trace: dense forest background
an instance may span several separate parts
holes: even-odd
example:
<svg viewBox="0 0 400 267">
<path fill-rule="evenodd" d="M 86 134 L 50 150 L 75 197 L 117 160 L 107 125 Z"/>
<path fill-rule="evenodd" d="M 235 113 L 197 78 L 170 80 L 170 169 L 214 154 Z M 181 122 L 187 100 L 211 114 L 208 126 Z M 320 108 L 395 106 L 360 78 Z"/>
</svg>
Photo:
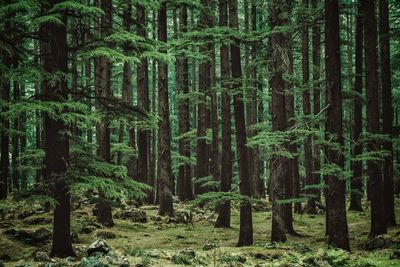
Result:
<svg viewBox="0 0 400 267">
<path fill-rule="evenodd" d="M 400 255 L 400 236 L 395 220 L 399 213 L 400 171 L 400 2 L 395 0 L 313 0 L 291 1 L 267 0 L 159 0 L 2 0 L 0 7 L 1 156 L 0 195 L 0 244 L 4 249 L 0 262 L 26 266 L 17 260 L 47 262 L 51 266 L 152 266 L 177 264 L 207 266 L 287 266 L 382 266 L 395 265 Z M 176 253 L 171 258 L 158 250 L 167 247 Z M 131 248 L 122 238 L 139 242 Z M 48 257 L 68 258 L 56 263 Z M 198 235 L 185 235 L 186 231 L 197 231 Z M 175 237 L 188 243 L 174 243 Z M 265 249 L 280 253 L 271 255 Z M 149 241 L 139 240 L 143 234 Z"/>
</svg>

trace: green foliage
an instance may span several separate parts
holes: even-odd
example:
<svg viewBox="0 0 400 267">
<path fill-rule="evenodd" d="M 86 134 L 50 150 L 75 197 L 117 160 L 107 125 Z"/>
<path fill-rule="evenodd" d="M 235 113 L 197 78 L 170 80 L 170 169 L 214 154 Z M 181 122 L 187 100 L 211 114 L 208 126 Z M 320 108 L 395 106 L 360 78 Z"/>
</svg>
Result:
<svg viewBox="0 0 400 267">
<path fill-rule="evenodd" d="M 197 198 L 189 203 L 191 208 L 202 206 L 207 208 L 214 209 L 220 205 L 228 201 L 231 201 L 237 203 L 249 203 L 259 200 L 253 199 L 250 198 L 250 197 L 242 195 L 238 193 L 230 192 L 208 192 L 198 196 Z"/>
</svg>

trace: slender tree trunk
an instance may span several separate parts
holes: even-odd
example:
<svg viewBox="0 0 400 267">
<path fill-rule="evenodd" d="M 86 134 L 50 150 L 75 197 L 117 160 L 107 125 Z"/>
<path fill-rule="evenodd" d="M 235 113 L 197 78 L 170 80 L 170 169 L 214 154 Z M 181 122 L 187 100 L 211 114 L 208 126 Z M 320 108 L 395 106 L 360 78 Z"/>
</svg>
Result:
<svg viewBox="0 0 400 267">
<path fill-rule="evenodd" d="M 390 36 L 389 13 L 388 0 L 379 0 L 379 15 L 380 21 L 379 25 L 380 41 L 380 51 L 382 86 L 383 126 L 383 133 L 393 137 L 393 119 L 391 75 L 390 56 Z M 390 152 L 389 156 L 385 158 L 383 174 L 384 184 L 384 209 L 386 216 L 387 226 L 396 226 L 394 195 L 393 168 L 393 146 L 392 142 L 386 142 L 382 147 Z"/>
<path fill-rule="evenodd" d="M 151 155 L 152 153 L 151 170 L 151 175 L 152 179 L 151 184 L 154 188 L 153 197 L 154 200 L 153 203 L 159 203 L 158 199 L 158 166 L 157 145 L 157 129 L 155 128 L 152 132 L 152 148 Z M 152 112 L 157 115 L 157 107 L 156 103 L 157 103 L 156 99 L 157 95 L 157 61 L 153 59 L 152 64 L 152 104 L 151 102 L 152 108 Z M 157 38 L 157 14 L 156 10 L 153 10 L 152 15 L 153 15 L 152 28 L 152 36 L 154 40 Z"/>
<path fill-rule="evenodd" d="M 314 115 L 318 115 L 321 110 L 321 84 L 320 80 L 321 76 L 321 30 L 319 25 L 320 17 L 317 17 L 312 27 L 312 63 L 313 67 L 312 71 L 314 87 L 313 85 L 313 111 Z M 321 183 L 321 176 L 320 172 L 321 164 L 321 158 L 320 147 L 314 143 L 313 150 L 313 181 L 316 185 Z M 320 1 L 318 0 L 312 0 L 312 4 L 313 12 L 317 12 Z M 316 121 L 314 127 L 318 132 L 321 128 L 320 121 Z M 314 193 L 317 194 L 318 200 L 320 197 L 320 190 L 315 190 Z"/>
<path fill-rule="evenodd" d="M 297 153 L 297 145 L 289 141 L 285 146 L 290 153 L 294 153 L 295 157 L 292 159 L 287 158 L 288 176 L 285 180 L 285 198 L 289 199 L 294 197 L 298 197 L 300 188 L 299 179 L 298 159 L 296 155 Z M 287 127 L 294 126 L 295 122 L 294 121 L 294 89 L 293 85 L 291 81 L 286 81 L 284 87 L 285 85 L 285 105 L 286 121 Z M 287 44 L 287 53 L 289 64 L 285 64 L 286 69 L 284 70 L 288 76 L 292 77 L 294 73 L 294 68 L 293 43 L 292 39 L 293 33 L 292 31 L 288 31 L 285 35 L 286 40 Z M 285 229 L 288 234 L 294 235 L 298 235 L 294 229 L 293 224 L 293 214 L 292 203 L 283 204 L 284 208 L 284 221 Z M 288 13 L 291 14 L 291 6 Z M 290 118 L 292 120 L 289 122 Z"/>
<path fill-rule="evenodd" d="M 364 29 L 362 0 L 359 0 L 357 6 L 356 25 L 355 48 L 355 78 L 354 89 L 355 93 L 354 100 L 354 111 L 353 109 L 354 117 L 353 138 L 356 143 L 353 149 L 353 157 L 355 158 L 362 154 L 363 147 L 359 140 L 360 138 L 362 127 L 362 103 L 363 69 L 363 27 Z M 361 197 L 363 193 L 362 188 L 363 165 L 361 161 L 356 161 L 351 164 L 353 176 L 351 182 L 351 190 L 349 210 L 362 211 Z"/>
<path fill-rule="evenodd" d="M 19 130 L 23 133 L 20 137 L 20 155 L 24 155 L 27 145 L 27 129 L 26 124 L 27 116 L 25 111 L 21 116 L 20 122 L 20 126 Z M 22 171 L 23 172 L 20 172 L 21 187 L 22 191 L 27 189 L 27 177 L 26 173 Z M 20 88 L 21 95 L 20 99 L 25 97 L 25 85 L 21 83 Z"/>
<path fill-rule="evenodd" d="M 18 164 L 19 152 L 19 136 L 15 134 L 12 137 L 12 172 L 13 190 L 16 191 L 20 190 L 19 177 L 18 167 L 19 163 Z M 13 81 L 13 98 L 15 102 L 19 101 L 20 99 L 20 87 L 18 82 L 17 81 Z M 13 129 L 17 131 L 19 130 L 20 121 L 19 118 L 15 118 L 13 122 Z"/>
<path fill-rule="evenodd" d="M 339 21 L 339 5 L 338 0 L 325 0 L 325 48 L 326 54 L 325 61 L 326 77 L 327 97 L 326 102 L 328 106 L 326 117 L 325 132 L 327 141 L 337 143 L 343 147 L 342 110 L 342 97 L 340 65 L 341 67 L 340 52 Z M 326 209 L 328 243 L 345 250 L 350 250 L 346 213 L 345 194 L 345 182 L 341 177 L 333 175 L 325 175 L 325 182 L 327 186 L 326 203 L 327 201 Z M 343 169 L 344 165 L 344 158 L 342 153 L 335 148 L 328 146 L 326 148 L 326 158 L 327 164 L 335 164 Z"/>
<path fill-rule="evenodd" d="M 367 104 L 367 132 L 371 134 L 380 134 L 379 117 L 380 110 L 379 107 L 378 76 L 377 71 L 378 67 L 377 56 L 377 33 L 376 16 L 375 12 L 376 4 L 376 0 L 364 1 L 364 19 L 365 27 L 364 31 L 365 49 L 366 82 Z M 367 172 L 369 177 L 370 185 L 371 217 L 371 224 L 370 237 L 386 233 L 386 217 L 384 207 L 384 196 L 382 170 L 381 163 L 371 160 L 367 161 Z M 370 152 L 380 150 L 380 144 L 376 141 L 370 140 L 367 147 Z"/>
<path fill-rule="evenodd" d="M 151 181 L 149 173 L 150 151 L 150 131 L 146 129 L 138 129 L 138 177 L 141 182 L 151 185 Z M 138 97 L 138 104 L 141 109 L 146 113 L 150 111 L 149 95 L 148 82 L 148 60 L 143 58 L 137 66 L 137 75 Z M 147 37 L 146 29 L 147 25 L 145 7 L 137 3 L 137 21 L 139 24 L 137 28 L 137 34 L 143 37 Z M 154 200 L 151 196 L 153 196 L 153 192 L 149 192 L 148 200 L 151 204 Z"/>
<path fill-rule="evenodd" d="M 308 117 L 311 113 L 310 95 L 309 72 L 309 31 L 308 27 L 307 22 L 304 22 L 302 32 L 302 66 L 303 88 L 303 115 Z M 304 142 L 304 159 L 305 173 L 306 177 L 305 182 L 306 185 L 314 185 L 313 165 L 312 136 L 308 134 Z M 308 199 L 306 207 L 306 212 L 309 214 L 316 214 L 315 197 L 312 197 Z M 309 7 L 308 0 L 303 0 L 303 4 L 307 11 Z M 315 194 L 315 190 L 307 190 L 309 195 Z"/>
<path fill-rule="evenodd" d="M 104 57 L 100 57 L 95 60 L 95 93 L 97 98 L 96 101 L 96 108 L 101 109 L 105 107 L 100 98 L 111 98 L 111 72 L 112 66 L 110 61 Z M 110 147 L 110 127 L 108 119 L 104 118 L 96 128 L 96 136 L 98 147 L 98 155 L 104 162 L 111 162 Z M 114 224 L 112 217 L 111 206 L 110 202 L 106 199 L 103 192 L 99 192 L 99 198 L 97 204 L 98 211 L 97 212 L 97 221 L 107 227 L 112 227 Z M 105 13 L 101 16 L 100 29 L 100 33 L 101 37 L 105 37 L 110 34 L 112 22 L 112 1 L 102 0 L 101 3 L 101 8 Z"/>
<path fill-rule="evenodd" d="M 177 91 L 181 97 L 178 101 L 178 127 L 180 137 L 190 131 L 190 113 L 188 93 L 189 93 L 189 77 L 188 79 L 189 65 L 188 60 L 185 56 L 181 56 L 177 59 L 176 72 L 176 81 Z M 178 195 L 180 200 L 184 201 L 193 199 L 193 195 L 191 177 L 191 164 L 186 161 L 190 160 L 190 141 L 186 138 L 180 138 L 179 143 L 179 154 L 185 158 L 185 162 L 180 166 L 177 181 Z M 187 32 L 188 24 L 188 18 L 187 7 L 183 5 L 179 9 L 179 32 L 183 33 Z"/>
<path fill-rule="evenodd" d="M 207 107 L 207 97 L 210 93 L 211 87 L 211 80 L 210 71 L 212 66 L 211 59 L 203 60 L 199 65 L 199 92 L 201 93 L 200 100 L 198 104 L 198 115 L 197 136 L 196 171 L 196 179 L 200 179 L 208 176 L 208 146 L 205 139 L 207 127 L 209 121 L 208 119 L 210 111 Z M 201 3 L 204 9 L 200 15 L 199 28 L 205 29 L 212 26 L 212 19 L 210 14 L 212 6 L 210 0 L 202 0 Z M 210 57 L 212 48 L 212 43 L 209 42 L 200 48 L 199 52 Z M 207 190 L 199 183 L 195 183 L 195 194 L 200 194 L 205 192 Z"/>
<path fill-rule="evenodd" d="M 158 66 L 159 108 L 160 123 L 159 124 L 159 164 L 160 168 L 159 185 L 159 195 L 160 201 L 159 214 L 163 216 L 164 215 L 173 216 L 172 189 L 172 180 L 171 157 L 171 132 L 169 118 L 168 82 L 168 65 L 162 61 L 158 62 Z M 160 42 L 167 42 L 167 5 L 165 1 L 162 1 L 158 16 L 158 38 Z"/>
<path fill-rule="evenodd" d="M 7 198 L 8 192 L 8 186 L 9 164 L 9 135 L 5 130 L 9 130 L 10 124 L 8 118 L 4 117 L 2 119 L 2 124 L 5 129 L 1 131 L 1 159 L 0 157 L 1 165 L 1 170 L 0 193 L 0 199 L 4 199 Z M 2 84 L 2 92 L 1 90 L 2 99 L 6 105 L 9 103 L 10 97 L 10 85 L 9 81 L 4 81 Z M 1 112 L 5 112 L 9 109 L 5 105 Z"/>
<path fill-rule="evenodd" d="M 228 192 L 231 190 L 232 176 L 232 150 L 231 129 L 232 125 L 231 102 L 231 98 L 228 91 L 229 89 L 228 80 L 230 77 L 229 48 L 226 44 L 222 44 L 220 50 L 221 85 L 222 89 L 221 98 L 221 109 L 222 131 L 222 136 L 221 143 L 222 147 L 221 156 L 221 192 Z M 230 218 L 231 212 L 230 201 L 227 201 L 218 207 L 218 217 L 215 224 L 215 227 L 223 227 L 227 228 L 230 227 Z M 219 27 L 228 27 L 228 0 L 219 0 Z"/>
<path fill-rule="evenodd" d="M 57 202 L 55 208 L 53 218 L 53 240 L 51 252 L 51 256 L 63 257 L 74 256 L 71 242 L 70 227 L 70 195 L 66 179 L 60 179 L 67 169 L 69 157 L 69 145 L 68 136 L 64 133 L 68 128 L 61 119 L 56 119 L 45 113 L 44 119 L 45 141 L 44 147 L 45 151 L 45 157 L 44 162 L 46 183 L 50 185 L 50 189 L 53 196 Z M 68 70 L 67 63 L 67 33 L 65 25 L 67 25 L 66 16 L 61 14 L 63 24 L 45 23 L 41 24 L 39 32 L 43 45 L 43 69 L 48 73 L 52 74 L 60 71 L 66 74 Z M 54 84 L 44 79 L 43 92 L 50 101 L 63 102 L 68 100 L 68 91 L 66 79 L 62 79 Z M 47 10 L 60 2 L 56 0 L 50 2 L 46 9 Z"/>
<path fill-rule="evenodd" d="M 231 74 L 234 81 L 232 85 L 232 89 L 235 93 L 233 98 L 234 108 L 234 115 L 236 134 L 236 142 L 239 164 L 240 190 L 241 195 L 251 197 L 251 183 L 249 173 L 249 166 L 247 145 L 247 134 L 245 120 L 245 113 L 243 100 L 242 85 L 240 81 L 241 77 L 242 77 L 240 49 L 240 40 L 234 39 L 232 44 L 230 45 L 231 65 Z M 253 244 L 253 235 L 252 212 L 251 203 L 241 203 L 240 210 L 240 229 L 238 246 L 245 246 Z M 229 0 L 228 4 L 229 8 L 229 27 L 233 30 L 238 31 L 238 17 L 237 0 Z"/>
</svg>

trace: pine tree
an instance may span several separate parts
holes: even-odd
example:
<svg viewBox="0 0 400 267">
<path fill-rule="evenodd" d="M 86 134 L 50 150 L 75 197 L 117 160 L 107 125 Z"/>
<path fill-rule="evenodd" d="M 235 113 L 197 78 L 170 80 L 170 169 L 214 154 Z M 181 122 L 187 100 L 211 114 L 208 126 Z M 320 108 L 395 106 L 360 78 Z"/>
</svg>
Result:
<svg viewBox="0 0 400 267">
<path fill-rule="evenodd" d="M 342 111 L 342 100 L 341 75 L 339 66 L 341 66 L 340 53 L 339 20 L 339 5 L 338 0 L 325 0 L 325 48 L 326 54 L 325 61 L 326 83 L 327 90 L 326 99 L 327 109 L 325 127 L 325 139 L 343 146 Z M 326 226 L 328 239 L 328 243 L 339 248 L 346 250 L 350 250 L 346 213 L 345 198 L 345 183 L 340 173 L 329 173 L 325 175 L 325 182 L 327 186 L 326 195 Z M 325 151 L 326 157 L 326 163 L 336 167 L 343 168 L 344 164 L 344 158 L 342 150 L 332 147 L 328 144 Z"/>
<path fill-rule="evenodd" d="M 164 62 L 158 61 L 158 84 L 159 114 L 160 118 L 159 127 L 159 143 L 158 147 L 159 155 L 159 177 L 158 181 L 159 199 L 160 206 L 159 207 L 159 214 L 163 216 L 165 215 L 172 216 L 174 212 L 172 200 L 172 181 L 171 156 L 171 132 L 169 118 L 168 82 L 168 65 Z M 158 12 L 158 41 L 166 43 L 167 41 L 167 5 L 166 1 L 163 1 Z M 163 48 L 162 52 L 166 52 Z"/>
<path fill-rule="evenodd" d="M 71 240 L 70 229 L 70 195 L 68 187 L 67 177 L 65 177 L 69 158 L 69 143 L 67 134 L 68 126 L 59 118 L 54 118 L 45 112 L 44 121 L 45 144 L 44 142 L 45 157 L 44 162 L 46 183 L 50 185 L 51 194 L 56 201 L 53 218 L 53 238 L 51 256 L 63 257 L 74 256 Z M 43 46 L 42 52 L 43 70 L 55 76 L 59 72 L 67 74 L 68 69 L 67 59 L 68 59 L 66 19 L 65 14 L 62 14 L 63 25 L 46 22 L 41 25 L 39 31 L 39 36 Z M 43 85 L 43 93 L 48 100 L 61 103 L 68 100 L 68 92 L 67 83 L 65 76 L 61 76 L 55 84 L 48 80 L 44 80 Z M 61 1 L 55 0 L 50 2 L 43 7 L 48 10 Z"/>
</svg>

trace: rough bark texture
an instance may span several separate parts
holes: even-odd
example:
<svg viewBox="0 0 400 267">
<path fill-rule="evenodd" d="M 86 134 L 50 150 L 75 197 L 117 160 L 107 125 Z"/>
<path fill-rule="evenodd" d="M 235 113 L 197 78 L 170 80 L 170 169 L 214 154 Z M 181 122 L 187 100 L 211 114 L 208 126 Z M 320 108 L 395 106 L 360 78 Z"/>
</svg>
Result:
<svg viewBox="0 0 400 267">
<path fill-rule="evenodd" d="M 50 186 L 51 193 L 57 202 L 54 210 L 53 221 L 53 240 L 51 252 L 51 256 L 61 257 L 74 256 L 71 240 L 70 229 L 70 195 L 68 191 L 68 184 L 63 176 L 67 168 L 69 157 L 69 147 L 68 136 L 64 133 L 68 128 L 62 120 L 51 117 L 46 113 L 44 116 L 44 126 L 45 142 L 44 146 L 45 154 L 44 162 L 46 183 Z M 51 74 L 60 71 L 67 74 L 67 34 L 65 26 L 67 22 L 65 16 L 62 15 L 63 25 L 48 23 L 42 24 L 39 31 L 43 46 L 42 62 L 43 62 L 43 70 Z M 54 84 L 45 79 L 43 83 L 43 92 L 50 101 L 63 102 L 68 100 L 67 80 L 62 79 Z M 52 1 L 44 8 L 48 9 L 61 1 Z"/>
<path fill-rule="evenodd" d="M 270 74 L 269 84 L 272 96 L 270 110 L 272 118 L 272 131 L 285 131 L 287 128 L 287 121 L 285 99 L 285 82 L 282 75 L 289 69 L 288 63 L 289 57 L 287 44 L 284 33 L 278 31 L 270 35 L 269 44 L 271 45 L 270 58 L 268 66 Z M 272 219 L 271 242 L 284 242 L 287 240 L 285 232 L 285 206 L 278 203 L 279 200 L 286 198 L 286 180 L 289 176 L 288 169 L 288 159 L 274 153 L 271 158 L 270 163 L 270 180 L 269 187 L 270 201 L 272 201 Z M 290 3 L 282 3 L 278 0 L 274 0 L 269 2 L 269 25 L 272 32 L 277 27 L 287 26 L 289 22 L 287 13 L 290 7 Z M 274 149 L 277 153 L 280 148 L 276 147 Z"/>
<path fill-rule="evenodd" d="M 111 97 L 111 70 L 112 66 L 110 61 L 104 57 L 100 57 L 95 60 L 95 85 L 96 105 L 96 109 L 103 109 L 105 105 L 101 102 Z M 96 128 L 96 139 L 98 146 L 97 154 L 104 162 L 111 162 L 110 147 L 110 133 L 109 122 L 107 118 L 103 118 L 99 125 Z M 97 221 L 105 226 L 110 227 L 114 225 L 113 219 L 112 218 L 111 205 L 108 200 L 105 199 L 103 192 L 99 192 L 99 199 L 97 205 Z M 110 34 L 112 22 L 112 1 L 101 0 L 101 8 L 105 13 L 101 16 L 100 27 L 100 36 L 104 37 Z"/>
<path fill-rule="evenodd" d="M 377 33 L 376 16 L 375 12 L 376 4 L 376 0 L 364 1 L 364 19 L 365 27 L 364 31 L 365 49 L 366 92 L 367 98 L 367 132 L 371 134 L 380 134 L 379 116 L 380 112 L 379 105 L 379 89 L 377 69 L 378 69 L 377 54 Z M 371 209 L 371 224 L 370 237 L 386 233 L 386 218 L 384 206 L 382 167 L 380 162 L 369 160 L 367 163 L 367 172 L 369 177 Z M 380 150 L 381 146 L 377 141 L 370 140 L 367 146 L 369 152 Z"/>
<path fill-rule="evenodd" d="M 231 190 L 232 174 L 232 150 L 231 129 L 232 125 L 231 102 L 231 98 L 229 92 L 228 93 L 229 87 L 226 81 L 230 78 L 229 47 L 226 45 L 222 45 L 220 49 L 220 56 L 221 60 L 220 64 L 221 74 L 221 85 L 222 89 L 221 98 L 221 106 L 222 134 L 221 144 L 222 148 L 221 155 L 221 186 L 220 190 L 223 192 L 228 192 Z M 227 228 L 230 227 L 230 219 L 231 211 L 230 202 L 228 201 L 219 206 L 218 211 L 218 217 L 215 224 L 216 227 L 223 227 Z M 228 0 L 219 0 L 219 27 L 228 27 Z"/>
<path fill-rule="evenodd" d="M 328 106 L 326 116 L 325 130 L 326 140 L 337 143 L 343 147 L 342 110 L 342 95 L 340 65 L 341 67 L 340 52 L 339 21 L 339 5 L 338 0 L 325 0 L 325 47 L 326 55 L 325 60 L 327 97 L 326 102 Z M 349 243 L 347 220 L 346 216 L 345 193 L 345 182 L 340 176 L 330 175 L 325 175 L 325 182 L 327 186 L 326 203 L 326 210 L 328 243 L 345 250 L 350 250 Z M 335 164 L 343 168 L 344 164 L 344 158 L 342 153 L 336 149 L 328 146 L 325 151 L 327 164 Z"/>
<path fill-rule="evenodd" d="M 356 143 L 352 151 L 354 158 L 362 154 L 363 147 L 359 140 L 362 128 L 362 107 L 363 105 L 361 95 L 362 97 L 363 75 L 363 30 L 364 26 L 363 17 L 362 0 L 359 0 L 357 6 L 356 25 L 355 48 L 355 76 L 354 91 L 355 91 L 353 111 L 354 120 L 353 132 L 353 139 Z M 351 182 L 351 189 L 349 210 L 362 211 L 361 199 L 362 193 L 362 179 L 363 169 L 362 162 L 356 161 L 351 164 L 353 176 Z"/>
<path fill-rule="evenodd" d="M 382 88 L 382 108 L 383 112 L 382 116 L 383 122 L 383 133 L 393 137 L 393 119 L 392 96 L 390 57 L 390 36 L 389 13 L 388 0 L 379 0 L 379 15 L 380 21 L 379 25 L 380 41 L 381 78 Z M 383 173 L 384 187 L 384 208 L 386 216 L 386 221 L 388 226 L 396 226 L 394 195 L 393 168 L 393 146 L 392 142 L 387 142 L 383 144 L 383 149 L 390 151 L 390 155 L 385 158 Z"/>
<path fill-rule="evenodd" d="M 160 204 L 159 209 L 159 214 L 163 216 L 165 215 L 172 216 L 173 214 L 172 191 L 172 180 L 171 157 L 171 134 L 169 118 L 168 82 L 168 67 L 166 63 L 160 61 L 158 64 L 158 87 L 159 109 L 159 114 L 160 118 L 159 127 L 159 173 L 158 187 L 159 189 L 159 200 Z M 166 2 L 162 2 L 158 15 L 158 40 L 161 42 L 167 42 L 167 6 Z"/>
<path fill-rule="evenodd" d="M 245 120 L 245 115 L 243 98 L 242 87 L 240 80 L 242 76 L 240 49 L 240 41 L 236 38 L 230 46 L 231 64 L 231 71 L 232 77 L 235 81 L 232 86 L 232 89 L 235 93 L 233 98 L 234 108 L 234 117 L 236 133 L 236 140 L 237 152 L 239 163 L 240 191 L 241 195 L 247 196 L 251 196 L 251 184 L 249 173 L 249 166 L 247 146 L 247 136 Z M 240 207 L 240 228 L 238 246 L 245 246 L 253 244 L 252 207 L 250 203 L 242 203 Z M 238 19 L 237 0 L 229 0 L 228 4 L 229 8 L 229 27 L 238 32 Z"/>
</svg>

